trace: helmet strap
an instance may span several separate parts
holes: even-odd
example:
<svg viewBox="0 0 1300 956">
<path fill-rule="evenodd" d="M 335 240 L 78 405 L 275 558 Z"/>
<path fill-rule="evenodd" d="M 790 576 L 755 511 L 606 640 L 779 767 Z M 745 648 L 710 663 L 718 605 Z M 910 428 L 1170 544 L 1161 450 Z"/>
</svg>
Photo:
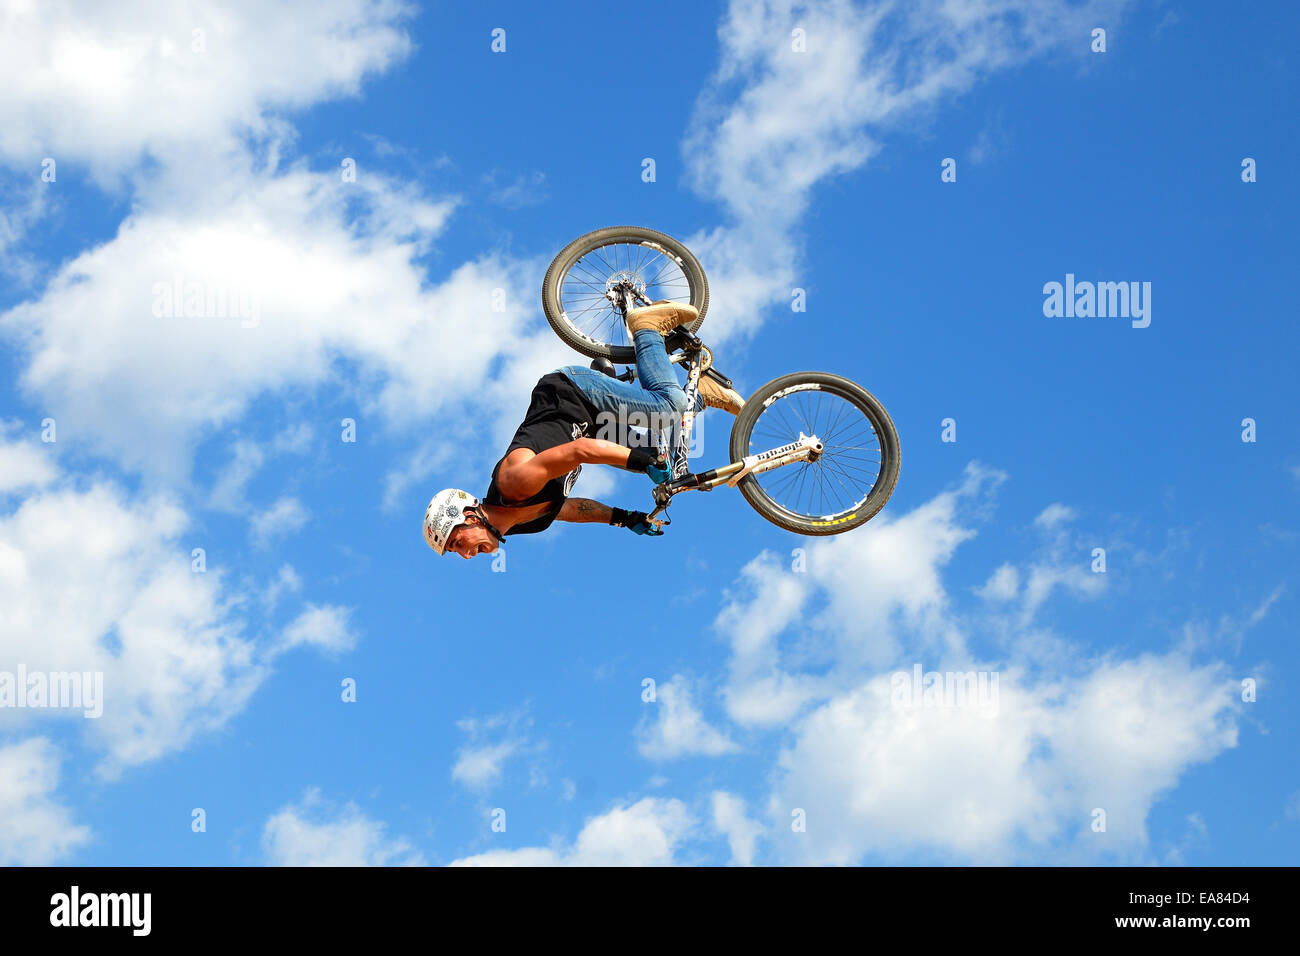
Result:
<svg viewBox="0 0 1300 956">
<path fill-rule="evenodd" d="M 504 543 L 504 536 L 488 519 L 485 512 L 481 506 L 475 506 L 472 510 L 491 534 L 495 536 L 499 542 Z"/>
</svg>

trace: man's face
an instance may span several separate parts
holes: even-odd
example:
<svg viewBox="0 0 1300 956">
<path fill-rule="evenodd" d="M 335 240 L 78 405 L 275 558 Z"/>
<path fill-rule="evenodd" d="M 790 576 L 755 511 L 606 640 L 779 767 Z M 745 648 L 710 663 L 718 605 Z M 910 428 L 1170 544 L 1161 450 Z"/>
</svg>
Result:
<svg viewBox="0 0 1300 956">
<path fill-rule="evenodd" d="M 477 517 L 471 514 L 468 518 L 468 523 L 458 526 L 449 537 L 446 548 L 447 552 L 454 552 L 467 559 L 473 558 L 479 554 L 496 552 L 499 541 L 481 523 Z"/>
</svg>

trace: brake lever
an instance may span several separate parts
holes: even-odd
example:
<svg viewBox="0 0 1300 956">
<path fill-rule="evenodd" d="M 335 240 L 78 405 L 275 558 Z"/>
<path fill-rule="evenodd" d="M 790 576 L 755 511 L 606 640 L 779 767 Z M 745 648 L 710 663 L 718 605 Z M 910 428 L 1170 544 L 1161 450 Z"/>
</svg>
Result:
<svg viewBox="0 0 1300 956">
<path fill-rule="evenodd" d="M 663 525 L 671 525 L 671 520 L 667 513 L 668 507 L 672 496 L 665 490 L 668 481 L 654 487 L 653 496 L 657 507 L 647 515 L 647 521 L 654 521 L 661 513 L 665 516 L 657 523 Z"/>
</svg>

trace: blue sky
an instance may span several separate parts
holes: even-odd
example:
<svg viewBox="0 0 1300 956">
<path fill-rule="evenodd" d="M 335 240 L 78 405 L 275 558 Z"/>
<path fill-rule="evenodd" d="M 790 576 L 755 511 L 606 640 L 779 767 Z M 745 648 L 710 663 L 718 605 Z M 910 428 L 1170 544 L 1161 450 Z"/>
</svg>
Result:
<svg viewBox="0 0 1300 956">
<path fill-rule="evenodd" d="M 1276 2 L 1212 18 L 1197 4 L 970 2 L 959 21 L 928 2 L 878 19 L 878 4 L 662 4 L 621 15 L 622 42 L 594 7 L 406 5 L 343 0 L 292 13 L 254 4 L 144 3 L 128 23 L 101 9 L 14 11 L 3 34 L 0 232 L 0 671 L 101 671 L 105 713 L 0 707 L 0 862 L 33 864 L 255 865 L 283 863 L 872 864 L 960 863 L 1289 864 L 1300 846 L 1294 658 L 1300 452 L 1290 279 L 1294 272 L 1295 10 Z M 629 222 L 682 238 L 708 270 L 714 298 L 701 332 L 743 394 L 790 370 L 825 369 L 860 381 L 887 405 L 903 441 L 902 479 L 887 508 L 860 531 L 804 540 L 766 523 L 733 491 L 679 497 L 663 539 L 580 525 L 508 541 L 504 567 L 432 555 L 417 530 L 428 497 L 449 484 L 481 493 L 541 374 L 574 361 L 541 316 L 539 286 L 552 255 L 581 232 Z M 1044 316 L 1044 284 L 1081 280 L 1150 282 L 1152 322 Z M 922 670 L 997 674 L 997 710 L 897 706 L 890 676 Z M 156 315 L 156 286 L 174 278 L 253 290 L 257 319 Z M 649 503 L 645 478 L 587 468 L 575 492 L 634 509 Z M 729 421 L 712 411 L 701 420 L 702 467 L 725 461 Z"/>
</svg>

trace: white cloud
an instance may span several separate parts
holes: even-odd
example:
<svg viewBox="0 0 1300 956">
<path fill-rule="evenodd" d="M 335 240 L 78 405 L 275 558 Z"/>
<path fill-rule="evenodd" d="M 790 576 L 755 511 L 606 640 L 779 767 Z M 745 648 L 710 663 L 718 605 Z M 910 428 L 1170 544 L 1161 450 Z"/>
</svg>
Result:
<svg viewBox="0 0 1300 956">
<path fill-rule="evenodd" d="M 407 54 L 412 46 L 400 27 L 412 8 L 393 0 L 330 0 L 295 10 L 250 0 L 230 0 L 219 5 L 168 0 L 140 0 L 128 18 L 110 4 L 7 3 L 0 33 L 0 113 L 7 118 L 0 131 L 0 158 L 29 164 L 49 155 L 62 163 L 84 163 L 100 181 L 112 182 L 148 156 L 165 163 L 238 149 L 243 136 L 267 136 L 280 130 L 274 111 L 303 107 L 320 100 L 355 94 L 365 75 L 384 70 Z M 195 30 L 202 30 L 202 50 L 196 50 Z"/>
<path fill-rule="evenodd" d="M 814 622 L 832 635 L 838 660 L 879 667 L 896 659 L 905 639 L 915 653 L 964 653 L 964 638 L 949 613 L 950 600 L 942 580 L 942 569 L 950 563 L 958 547 L 976 534 L 966 523 L 991 499 L 1006 475 L 973 463 L 966 467 L 959 485 L 906 513 L 882 513 L 854 534 L 816 540 L 807 557 L 809 585 L 825 589 L 829 602 Z"/>
<path fill-rule="evenodd" d="M 35 737 L 0 748 L 0 865 L 49 866 L 89 840 L 90 829 L 74 822 L 71 812 L 54 798 L 59 776 L 59 755 L 47 738 Z"/>
<path fill-rule="evenodd" d="M 1053 503 L 1043 510 L 1034 520 L 1034 524 L 1041 529 L 1048 530 L 1056 528 L 1060 525 L 1074 520 L 1077 515 L 1076 510 L 1059 503 Z"/>
<path fill-rule="evenodd" d="M 719 790 L 711 794 L 713 826 L 727 837 L 733 863 L 742 866 L 752 865 L 758 840 L 763 833 L 763 826 L 748 816 L 744 800 L 728 792 Z"/>
<path fill-rule="evenodd" d="M 353 802 L 337 809 L 326 804 L 317 788 L 309 788 L 298 803 L 285 806 L 268 820 L 263 830 L 262 843 L 268 864 L 276 866 L 335 866 L 352 867 L 405 865 L 424 865 L 424 858 L 404 838 L 388 839 L 385 824 L 368 818 Z"/>
<path fill-rule="evenodd" d="M 315 439 L 315 434 L 311 425 L 307 422 L 298 422 L 278 431 L 272 441 L 273 449 L 279 453 L 296 454 L 303 454 L 308 450 Z"/>
<path fill-rule="evenodd" d="M 309 604 L 303 612 L 285 629 L 279 649 L 284 650 L 303 645 L 315 646 L 324 653 L 335 655 L 354 648 L 358 638 L 349 625 L 349 609 L 330 605 L 320 606 Z"/>
<path fill-rule="evenodd" d="M 239 420 L 253 404 L 329 386 L 331 398 L 354 404 L 362 433 L 407 427 L 444 408 L 501 401 L 506 384 L 538 374 L 551 349 L 537 347 L 524 325 L 534 318 L 533 269 L 491 255 L 448 268 L 434 285 L 422 263 L 458 203 L 362 166 L 355 182 L 343 183 L 332 158 L 323 172 L 279 159 L 296 134 L 283 115 L 323 99 L 354 94 L 365 76 L 386 68 L 410 50 L 399 24 L 413 11 L 391 0 L 331 0 L 291 14 L 238 0 L 226 5 L 147 3 L 125 21 L 108 10 L 11 3 L 0 17 L 0 161 L 32 174 L 45 154 L 57 161 L 59 175 L 24 206 L 7 205 L 0 240 L 10 244 L 57 200 L 59 184 L 73 177 L 127 193 L 129 212 L 111 238 L 62 262 L 36 297 L 0 314 L 0 334 L 13 346 L 21 394 L 58 422 L 60 443 L 145 476 L 144 489 L 188 485 L 193 450 L 203 439 Z M 35 446 L 0 441 L 0 483 L 30 495 L 0 516 L 0 600 L 6 612 L 0 655 L 46 669 L 103 670 L 107 702 L 103 719 L 76 724 L 107 776 L 174 751 L 238 713 L 285 649 L 307 643 L 334 653 L 356 642 L 343 608 L 309 605 L 276 637 L 258 639 L 241 615 L 255 604 L 268 610 L 302 584 L 290 567 L 268 588 L 234 589 L 216 566 L 201 575 L 190 570 L 190 521 L 173 496 L 150 491 L 136 496 L 98 480 L 73 489 Z M 300 453 L 311 442 L 311 427 L 292 423 L 266 445 L 237 439 L 209 494 L 211 506 L 246 513 L 246 488 L 271 454 Z M 253 539 L 263 542 L 303 524 L 305 508 L 286 497 L 252 520 Z M 480 424 L 460 415 L 442 432 L 453 441 Z M 477 388 L 490 365 L 505 360 L 496 390 Z M 32 715 L 7 711 L 0 728 L 22 727 Z M 194 27 L 203 30 L 204 50 L 190 48 Z"/>
<path fill-rule="evenodd" d="M 931 2 L 905 6 L 835 2 L 811 5 L 755 0 L 732 3 L 719 30 L 722 60 L 700 100 L 683 149 L 696 188 L 722 201 L 735 223 L 692 236 L 687 242 L 709 267 L 713 295 L 711 335 L 720 341 L 752 331 L 766 306 L 786 301 L 797 281 L 800 256 L 797 225 L 818 182 L 865 164 L 881 149 L 882 134 L 968 89 L 984 75 L 1014 65 L 1069 37 L 1122 3 L 1079 5 L 1001 0 L 962 4 Z M 739 594 L 733 594 L 714 624 L 733 646 L 725 695 L 729 717 L 752 726 L 782 727 L 819 699 L 824 711 L 851 691 L 860 674 L 895 661 L 905 643 L 917 654 L 961 660 L 967 656 L 964 628 L 951 614 L 940 572 L 972 531 L 955 518 L 959 505 L 970 510 L 1003 476 L 969 469 L 963 486 L 902 517 L 885 514 L 854 535 L 810 545 L 805 575 L 789 574 L 775 555 L 761 555 L 744 568 Z M 1103 584 L 1055 554 L 1029 571 L 1021 622 L 1027 624 L 1054 588 L 1095 595 Z M 1019 571 L 1006 564 L 981 592 L 991 599 L 1011 600 L 1019 587 Z M 792 28 L 804 30 L 807 53 L 791 49 Z M 798 625 L 801 638 L 782 648 L 778 636 Z M 803 608 L 825 606 L 810 623 Z M 797 665 L 833 661 L 831 670 Z M 852 754 L 836 754 L 852 768 Z M 849 792 L 850 807 L 863 795 Z"/>
<path fill-rule="evenodd" d="M 0 429 L 0 495 L 50 484 L 58 472 L 49 459 L 48 445 L 43 447 L 33 442 L 3 442 L 4 431 Z"/>
<path fill-rule="evenodd" d="M 565 865 L 565 860 L 558 852 L 546 848 L 534 847 L 515 850 L 495 850 L 454 860 L 448 865 L 455 867 L 551 867 Z"/>
<path fill-rule="evenodd" d="M 973 87 L 982 78 L 1037 56 L 1055 46 L 1074 43 L 1098 22 L 1113 20 L 1124 0 L 1096 0 L 1081 5 L 1060 0 L 927 0 L 906 4 L 836 0 L 813 4 L 779 0 L 732 0 L 718 30 L 721 60 L 700 98 L 682 148 L 693 184 L 702 194 L 721 201 L 735 222 L 691 237 L 687 244 L 709 267 L 713 299 L 709 334 L 719 342 L 754 331 L 764 307 L 788 299 L 803 268 L 797 226 L 816 184 L 864 165 L 881 150 L 886 135 Z M 806 53 L 793 49 L 793 29 L 804 30 Z"/>
<path fill-rule="evenodd" d="M 263 603 L 270 610 L 274 610 L 284 593 L 298 593 L 302 587 L 302 582 L 300 577 L 291 565 L 283 564 L 279 569 L 275 579 L 268 585 L 263 594 Z"/>
<path fill-rule="evenodd" d="M 514 712 L 504 712 L 481 718 L 463 718 L 457 722 L 457 727 L 467 735 L 467 741 L 457 750 L 457 758 L 451 770 L 451 780 L 471 790 L 484 791 L 498 784 L 502 779 L 506 763 L 511 758 L 536 752 L 543 748 L 529 741 L 527 731 L 531 723 L 526 707 Z M 538 786 L 544 783 L 544 776 L 535 764 L 530 770 L 531 786 Z"/>
<path fill-rule="evenodd" d="M 678 674 L 658 686 L 653 706 L 655 715 L 653 721 L 643 716 L 639 729 L 638 749 L 641 755 L 653 760 L 668 760 L 693 755 L 718 756 L 739 750 L 736 744 L 709 724 L 694 703 L 691 683 L 682 675 Z"/>
<path fill-rule="evenodd" d="M 163 498 L 129 503 L 112 486 L 94 485 L 84 492 L 53 488 L 28 497 L 12 513 L 0 515 L 0 604 L 6 608 L 6 625 L 0 638 L 3 659 L 26 662 L 30 670 L 104 671 L 105 704 L 104 715 L 84 728 L 118 764 L 148 761 L 182 744 L 201 728 L 218 725 L 239 708 L 259 679 L 253 646 L 240 635 L 241 628 L 222 603 L 219 573 L 194 574 L 179 539 L 188 519 L 173 503 Z"/>
<path fill-rule="evenodd" d="M 1284 806 L 1284 814 L 1288 819 L 1300 821 L 1300 791 L 1296 791 L 1288 797 Z"/>
<path fill-rule="evenodd" d="M 1078 804 L 1107 809 L 1109 838 L 1132 844 L 1145 843 L 1145 817 L 1156 798 L 1173 787 L 1184 770 L 1236 745 L 1237 731 L 1235 724 L 1238 685 L 1219 663 L 1197 666 L 1178 651 L 1162 655 L 1145 654 L 1131 660 L 1104 660 L 1065 684 L 1060 706 L 1054 709 L 1046 729 L 1060 760 L 1059 774 Z"/>
<path fill-rule="evenodd" d="M 1243 631 L 1257 624 L 1263 620 L 1273 606 L 1285 591 L 1285 585 L 1280 585 L 1252 611 L 1242 628 Z"/>
<path fill-rule="evenodd" d="M 1019 575 L 1017 570 L 1012 564 L 1002 564 L 990 577 L 982 588 L 977 589 L 976 593 L 988 600 L 995 601 L 1008 601 L 1015 598 L 1019 589 Z"/>
<path fill-rule="evenodd" d="M 359 90 L 363 78 L 389 67 L 411 48 L 400 26 L 414 10 L 393 0 L 333 0 L 290 15 L 248 0 L 224 5 L 219 16 L 202 4 L 149 3 L 139 17 L 123 20 L 104 8 L 79 14 L 33 5 L 11 9 L 0 37 L 0 106 L 9 120 L 0 134 L 0 159 L 27 164 L 46 150 L 62 162 L 84 163 L 103 182 L 130 182 L 131 210 L 111 239 L 61 264 L 39 296 L 0 315 L 0 332 L 18 347 L 22 393 L 60 423 L 61 437 L 127 468 L 180 486 L 187 479 L 193 449 L 208 435 L 239 420 L 255 401 L 329 385 L 335 397 L 353 398 L 362 430 L 404 429 L 443 411 L 447 442 L 482 432 L 482 424 L 529 387 L 562 346 L 536 320 L 532 291 L 538 267 L 490 255 L 447 268 L 432 284 L 422 261 L 460 200 L 426 195 L 413 185 L 363 166 L 353 182 L 342 182 L 337 167 L 319 171 L 281 164 L 280 149 L 296 135 L 281 113 Z M 243 511 L 243 490 L 267 453 L 243 441 L 211 490 L 214 507 Z M 391 506 L 431 469 L 428 449 L 421 447 L 391 475 L 386 502 Z M 204 51 L 190 49 L 195 26 L 204 31 Z M 503 366 L 493 386 L 481 387 L 494 362 Z M 292 450 L 303 442 L 276 440 L 276 451 Z M 222 293 L 243 311 L 219 308 Z"/>
<path fill-rule="evenodd" d="M 374 414 L 361 427 L 402 427 L 475 393 L 477 384 L 497 354 L 519 346 L 514 337 L 531 311 L 520 294 L 506 297 L 504 312 L 493 311 L 493 290 L 524 287 L 515 265 L 491 258 L 459 266 L 433 287 L 414 259 L 443 226 L 451 205 L 424 199 L 376 175 L 354 185 L 302 170 L 265 177 L 236 166 L 184 203 L 173 203 L 155 183 L 113 239 L 64 263 L 40 296 L 0 315 L 0 331 L 17 340 L 26 363 L 19 380 L 24 393 L 59 421 L 60 435 L 121 463 L 177 482 L 186 477 L 193 446 L 212 429 L 239 420 L 254 399 L 294 388 L 356 388 L 357 414 Z M 228 502 L 261 462 L 247 449 L 215 491 Z M 371 385 L 363 390 L 348 382 L 332 360 L 346 355 Z"/>
<path fill-rule="evenodd" d="M 852 864 L 868 859 L 931 858 L 947 862 L 996 863 L 1107 857 L 1132 862 L 1147 854 L 1146 820 L 1151 809 L 1188 769 L 1235 745 L 1237 716 L 1232 684 L 1221 662 L 1195 663 L 1184 649 L 1120 660 L 1057 652 L 1033 617 L 1054 587 L 1087 598 L 1100 586 L 1059 537 L 1030 562 L 1021 606 L 1005 613 L 999 606 L 958 615 L 944 586 L 943 573 L 959 545 L 975 536 L 970 517 L 986 514 L 1002 475 L 972 465 L 960 486 L 901 514 L 883 515 L 850 536 L 810 544 L 802 574 L 767 556 L 749 564 L 716 623 L 733 647 L 727 710 L 733 719 L 794 734 L 781 750 L 766 810 L 778 858 L 810 864 Z M 892 699 L 889 668 L 909 669 L 921 660 L 926 671 L 993 672 L 997 697 L 993 707 L 901 706 Z M 1016 566 L 1004 563 L 983 588 L 985 595 L 1010 600 L 1018 594 Z M 970 649 L 979 641 L 1007 658 L 1000 663 L 980 661 Z M 807 832 L 790 832 L 791 813 L 798 808 L 806 813 Z M 1105 833 L 1092 832 L 1092 812 L 1099 807 L 1108 815 Z M 799 611 L 803 607 L 822 607 L 812 628 Z"/>
<path fill-rule="evenodd" d="M 237 612 L 251 603 L 215 567 L 198 574 L 191 569 L 191 548 L 203 543 L 187 536 L 189 517 L 168 495 L 144 495 L 131 500 L 115 485 L 95 481 L 79 489 L 60 477 L 0 513 L 0 606 L 5 608 L 5 626 L 0 631 L 0 660 L 25 663 L 29 671 L 103 672 L 104 710 L 100 719 L 82 720 L 79 711 L 40 712 L 40 717 L 74 720 L 91 748 L 102 753 L 99 772 L 111 776 L 125 767 L 147 762 L 180 748 L 197 735 L 224 725 L 244 704 L 269 673 L 277 654 L 294 643 L 313 643 L 333 651 L 351 639 L 336 608 L 309 608 L 280 641 L 262 642 L 246 636 L 247 623 Z M 31 710 L 0 709 L 0 728 L 20 727 L 37 718 Z M 0 440 L 0 460 L 8 447 Z"/>
<path fill-rule="evenodd" d="M 573 845 L 548 849 L 539 847 L 493 851 L 455 860 L 451 866 L 662 866 L 678 864 L 677 851 L 697 823 L 680 800 L 648 797 L 628 806 L 618 806 L 587 821 Z"/>
<path fill-rule="evenodd" d="M 23 241 L 33 226 L 58 204 L 52 199 L 49 185 L 35 176 L 15 177 L 12 182 L 0 176 L 0 189 L 6 200 L 4 206 L 0 207 L 0 274 L 12 277 L 22 288 L 33 284 L 41 268 L 39 261 L 25 249 Z"/>
<path fill-rule="evenodd" d="M 519 751 L 518 741 L 507 740 L 493 744 L 480 746 L 466 746 L 459 750 L 457 758 L 450 774 L 453 781 L 475 790 L 485 790 L 498 783 L 501 779 L 505 761 Z"/>
<path fill-rule="evenodd" d="M 858 863 L 869 853 L 888 859 L 921 851 L 945 861 L 1003 863 L 1039 859 L 1089 859 L 1106 853 L 1132 862 L 1146 846 L 1145 819 L 1155 801 L 1185 770 L 1235 744 L 1230 683 L 1216 667 L 1197 667 L 1175 653 L 1101 665 L 1076 677 L 1037 684 L 1012 671 L 1001 675 L 999 709 L 994 717 L 972 708 L 905 707 L 893 705 L 887 679 L 878 677 L 828 701 L 799 724 L 794 745 L 781 752 L 781 777 L 768 806 L 773 821 L 787 823 L 793 807 L 806 810 L 807 833 L 789 835 L 777 826 L 782 854 L 805 863 Z M 1098 834 L 1091 829 L 1094 808 L 1105 810 L 1108 831 Z"/>
<path fill-rule="evenodd" d="M 1187 866 L 1187 853 L 1203 848 L 1209 844 L 1209 829 L 1202 816 L 1198 813 L 1191 813 L 1185 817 L 1186 827 L 1183 835 L 1174 845 L 1170 846 L 1165 855 L 1165 860 L 1168 865 L 1175 866 Z"/>
<path fill-rule="evenodd" d="M 1027 627 L 1055 591 L 1063 591 L 1081 598 L 1095 598 L 1107 590 L 1107 574 L 1092 571 L 1091 548 L 1080 546 L 1071 539 L 1067 525 L 1077 518 L 1077 510 L 1060 503 L 1053 503 L 1042 510 L 1034 519 L 1034 527 L 1041 532 L 1045 542 L 1039 553 L 1019 567 L 1009 562 L 1002 564 L 976 593 L 991 603 L 1009 603 L 1019 598 L 1018 616 L 1020 628 Z"/>
<path fill-rule="evenodd" d="M 213 484 L 208 503 L 210 507 L 231 511 L 240 511 L 245 505 L 245 490 L 248 483 L 265 462 L 266 456 L 264 450 L 255 442 L 241 439 L 232 445 L 230 462 L 218 474 Z"/>
<path fill-rule="evenodd" d="M 674 799 L 644 798 L 631 806 L 616 808 L 587 822 L 580 833 L 569 861 L 573 865 L 592 866 L 648 866 L 669 865 L 675 862 L 675 849 L 695 824 L 684 804 Z"/>
<path fill-rule="evenodd" d="M 509 182 L 502 184 L 500 172 L 495 170 L 484 176 L 484 180 L 490 190 L 490 197 L 493 202 L 512 210 L 537 205 L 546 201 L 548 194 L 545 172 L 537 171 L 512 177 Z"/>
<path fill-rule="evenodd" d="M 1035 564 L 1029 569 L 1024 591 L 1024 614 L 1026 618 L 1032 617 L 1056 589 L 1063 589 L 1074 592 L 1077 596 L 1096 596 L 1105 589 L 1106 579 L 1104 575 L 1092 572 L 1088 564 L 1082 562 L 1074 564 Z"/>
<path fill-rule="evenodd" d="M 532 264 L 489 256 L 459 265 L 432 285 L 417 257 L 445 224 L 451 204 L 427 199 L 372 173 L 363 186 L 300 170 L 264 178 L 236 168 L 185 203 L 166 201 L 156 184 L 111 240 L 64 263 L 40 296 L 0 315 L 0 331 L 20 344 L 22 392 L 59 422 L 61 436 L 127 467 L 180 484 L 187 477 L 193 448 L 207 435 L 240 420 L 253 403 L 288 392 L 333 387 L 335 397 L 352 398 L 361 434 L 408 428 L 439 412 L 447 424 L 438 434 L 448 444 L 483 431 L 482 419 L 503 433 L 517 424 L 537 376 L 574 359 L 536 316 L 528 290 L 536 280 Z M 245 485 L 265 460 L 266 451 L 237 441 L 231 460 L 213 486 L 213 505 L 239 510 Z M 390 502 L 440 463 L 421 445 L 389 491 Z M 217 293 L 243 292 L 244 312 L 221 317 Z M 207 310 L 207 300 L 187 302 L 188 288 L 213 292 L 211 315 L 185 315 L 186 308 Z"/>
<path fill-rule="evenodd" d="M 250 534 L 257 547 L 266 547 L 272 539 L 301 529 L 308 522 L 308 512 L 297 498 L 285 496 L 280 498 L 268 509 L 254 515 L 250 522 Z"/>
<path fill-rule="evenodd" d="M 1000 110 L 998 114 L 979 133 L 967 152 L 967 159 L 974 166 L 984 165 L 1001 157 L 1007 152 L 1009 138 L 1004 126 Z"/>
<path fill-rule="evenodd" d="M 806 580 L 785 572 L 773 555 L 765 553 L 754 559 L 741 570 L 742 585 L 715 619 L 715 627 L 730 640 L 732 651 L 729 680 L 724 692 L 728 715 L 738 722 L 756 725 L 775 725 L 789 720 L 815 691 L 816 679 L 789 677 L 780 667 L 777 639 L 783 630 L 797 621 L 808 593 Z M 753 599 L 761 593 L 762 600 Z"/>
<path fill-rule="evenodd" d="M 729 717 L 743 723 L 770 727 L 787 722 L 814 698 L 832 692 L 836 674 L 793 673 L 783 660 L 777 637 L 794 626 L 804 635 L 798 650 L 806 656 L 832 655 L 843 668 L 882 667 L 896 659 L 905 636 L 915 653 L 961 654 L 965 641 L 947 612 L 949 599 L 941 581 L 941 569 L 950 561 L 960 543 L 975 535 L 956 518 L 959 508 L 975 509 L 1006 478 L 1002 473 L 971 464 L 960 485 L 905 514 L 882 513 L 855 534 L 807 542 L 804 572 L 795 572 L 767 553 L 743 568 L 740 582 L 714 623 L 731 645 L 730 678 L 724 691 Z M 820 609 L 809 618 L 805 606 Z"/>
</svg>

